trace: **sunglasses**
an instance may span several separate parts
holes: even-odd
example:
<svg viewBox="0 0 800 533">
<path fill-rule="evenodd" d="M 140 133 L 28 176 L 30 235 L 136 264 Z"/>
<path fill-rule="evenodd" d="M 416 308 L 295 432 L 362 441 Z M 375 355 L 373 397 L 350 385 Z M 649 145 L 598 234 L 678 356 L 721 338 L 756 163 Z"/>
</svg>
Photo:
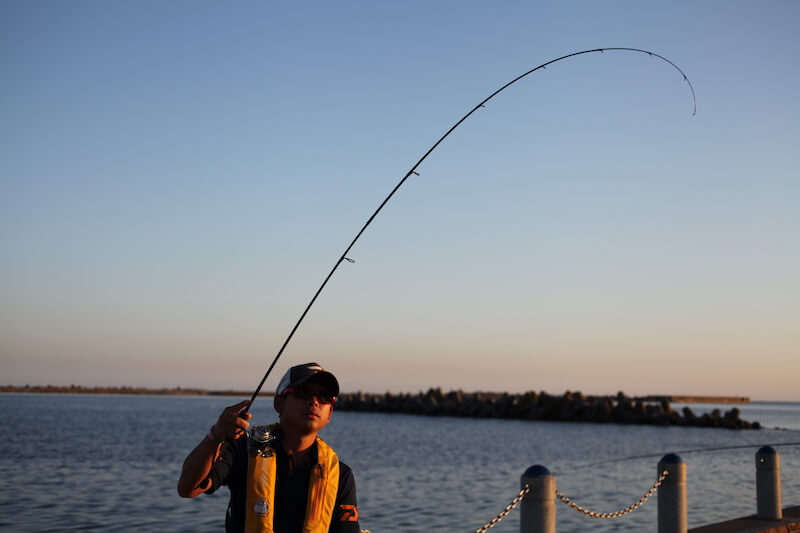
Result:
<svg viewBox="0 0 800 533">
<path fill-rule="evenodd" d="M 322 390 L 306 386 L 302 386 L 298 387 L 293 387 L 287 388 L 284 392 L 284 394 L 292 394 L 297 398 L 303 400 L 308 400 L 314 398 L 321 404 L 334 404 L 337 400 L 336 396 Z"/>
</svg>

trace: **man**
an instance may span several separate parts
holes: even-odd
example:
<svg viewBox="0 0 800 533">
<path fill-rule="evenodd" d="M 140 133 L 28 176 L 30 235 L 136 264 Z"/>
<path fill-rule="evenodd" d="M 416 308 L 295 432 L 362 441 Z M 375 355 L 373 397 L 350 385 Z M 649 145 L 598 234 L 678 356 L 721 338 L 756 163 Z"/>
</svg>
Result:
<svg viewBox="0 0 800 533">
<path fill-rule="evenodd" d="M 249 438 L 245 433 L 249 426 L 250 413 L 239 414 L 249 401 L 244 401 L 224 409 L 206 437 L 186 458 L 178 484 L 178 492 L 183 497 L 192 498 L 202 493 L 211 494 L 222 485 L 228 485 L 230 492 L 230 500 L 226 516 L 226 532 L 231 533 L 273 532 L 278 533 L 360 533 L 354 477 L 349 467 L 339 461 L 335 451 L 316 435 L 330 421 L 339 386 L 335 376 L 314 362 L 291 367 L 279 382 L 274 399 L 274 407 L 279 415 L 279 423 L 271 426 L 254 427 Z"/>
</svg>

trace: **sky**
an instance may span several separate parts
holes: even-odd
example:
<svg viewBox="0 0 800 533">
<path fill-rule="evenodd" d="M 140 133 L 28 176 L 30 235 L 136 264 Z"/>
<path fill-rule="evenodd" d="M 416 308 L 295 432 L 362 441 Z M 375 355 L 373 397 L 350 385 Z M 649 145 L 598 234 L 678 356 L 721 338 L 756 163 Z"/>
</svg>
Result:
<svg viewBox="0 0 800 533">
<path fill-rule="evenodd" d="M 343 391 L 415 392 L 433 387 L 474 391 L 727 395 L 761 400 L 800 401 L 800 101 L 800 47 L 798 2 L 484 2 L 476 1 L 336 2 L 82 1 L 2 1 L 0 14 L 0 383 L 254 389 L 308 302 L 351 240 L 388 193 L 442 134 L 493 91 L 535 66 L 576 51 L 613 47 L 643 48 L 668 58 L 686 74 L 696 93 L 696 116 L 689 86 L 670 64 L 645 54 L 624 51 L 584 54 L 541 69 L 502 92 L 457 128 L 422 164 L 367 228 L 309 312 L 264 387 L 271 391 L 288 366 L 315 360 L 338 375 Z"/>
</svg>

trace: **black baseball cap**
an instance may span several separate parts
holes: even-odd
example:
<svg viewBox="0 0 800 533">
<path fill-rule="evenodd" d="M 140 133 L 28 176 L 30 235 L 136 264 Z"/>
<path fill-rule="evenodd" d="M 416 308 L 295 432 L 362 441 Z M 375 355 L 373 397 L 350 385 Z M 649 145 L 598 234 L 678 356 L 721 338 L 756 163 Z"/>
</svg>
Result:
<svg viewBox="0 0 800 533">
<path fill-rule="evenodd" d="M 319 382 L 326 391 L 334 396 L 339 396 L 339 385 L 335 376 L 331 373 L 324 370 L 318 363 L 313 362 L 291 367 L 282 377 L 276 389 L 276 396 L 283 394 L 288 388 L 298 386 L 312 379 Z"/>
</svg>

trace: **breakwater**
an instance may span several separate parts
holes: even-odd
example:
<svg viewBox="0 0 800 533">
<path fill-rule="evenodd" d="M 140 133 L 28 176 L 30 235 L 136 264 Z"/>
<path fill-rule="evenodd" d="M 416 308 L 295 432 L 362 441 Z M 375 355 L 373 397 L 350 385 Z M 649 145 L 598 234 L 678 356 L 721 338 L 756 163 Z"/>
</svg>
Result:
<svg viewBox="0 0 800 533">
<path fill-rule="evenodd" d="M 671 407 L 669 400 L 649 401 L 644 398 L 630 397 L 621 392 L 614 396 L 586 396 L 579 392 L 567 392 L 562 395 L 553 395 L 543 392 L 529 392 L 518 394 L 503 393 L 450 391 L 445 393 L 439 388 L 433 388 L 425 392 L 414 394 L 377 394 L 360 392 L 341 394 L 336 405 L 336 410 L 410 414 L 430 416 L 442 416 L 606 423 L 656 425 L 672 425 L 737 429 L 760 429 L 760 423 L 741 420 L 739 409 L 735 407 L 724 412 L 718 409 L 698 417 L 688 406 L 678 411 Z"/>
</svg>

